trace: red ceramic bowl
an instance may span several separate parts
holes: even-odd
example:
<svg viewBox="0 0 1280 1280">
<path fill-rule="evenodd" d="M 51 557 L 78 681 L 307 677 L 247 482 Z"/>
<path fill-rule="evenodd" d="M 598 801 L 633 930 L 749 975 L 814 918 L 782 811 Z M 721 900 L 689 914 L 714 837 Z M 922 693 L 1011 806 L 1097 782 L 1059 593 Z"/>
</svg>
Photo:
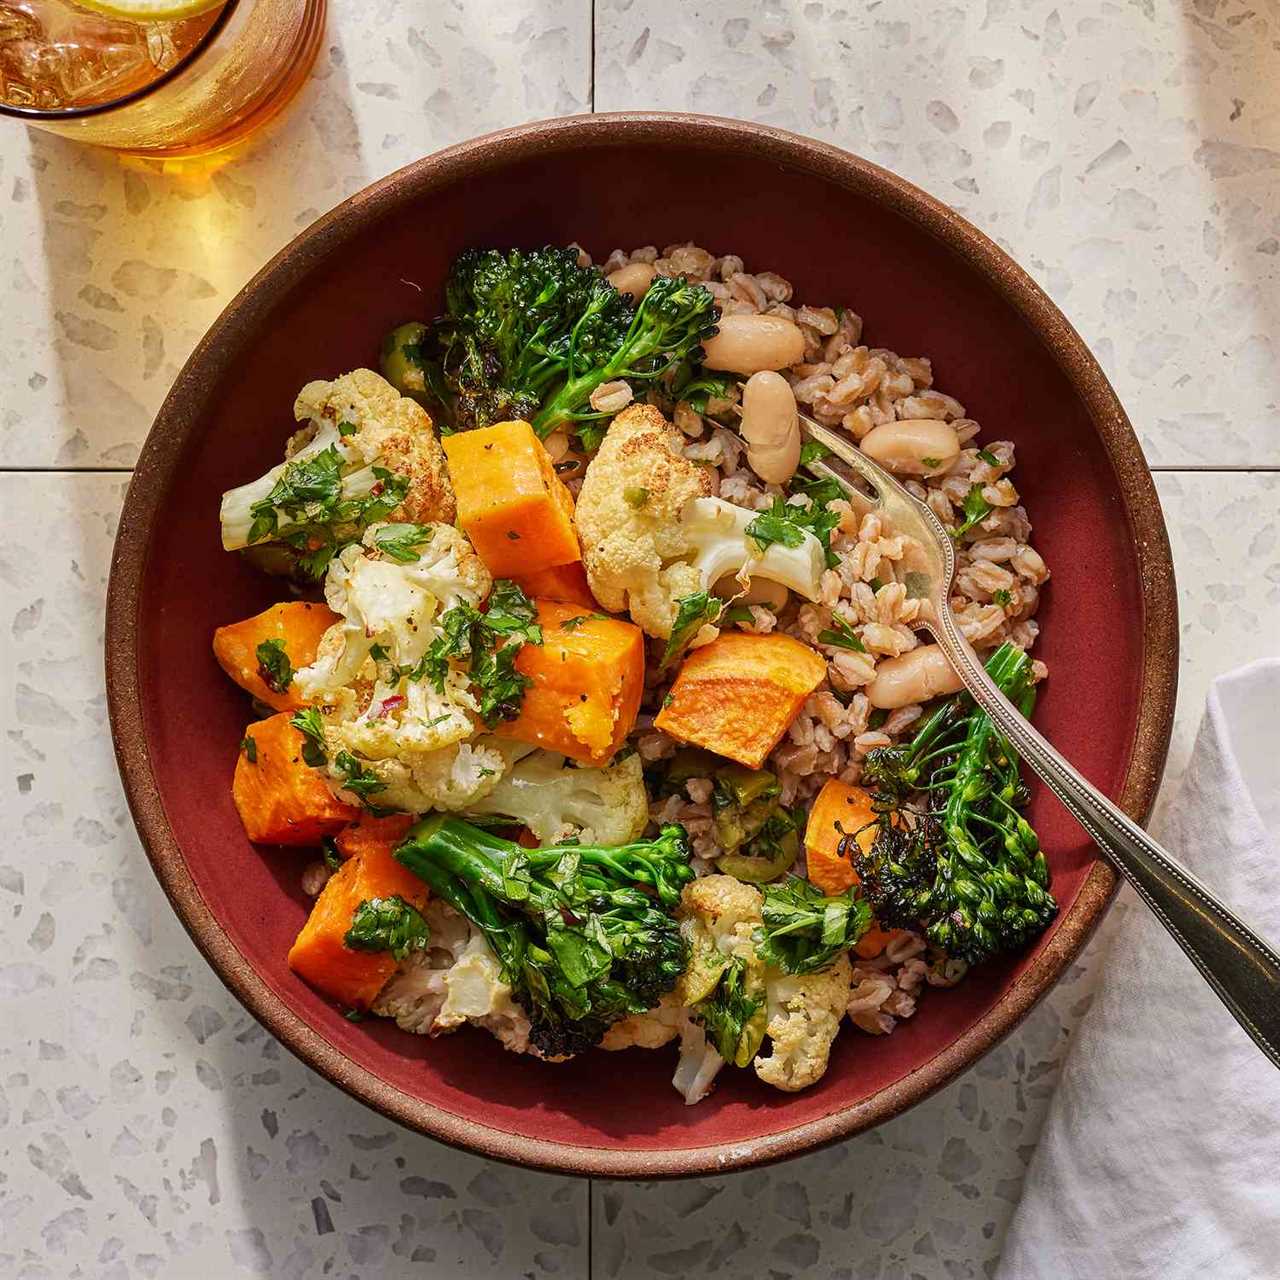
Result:
<svg viewBox="0 0 1280 1280">
<path fill-rule="evenodd" d="M 791 278 L 801 299 L 855 306 L 873 344 L 931 357 L 939 379 L 995 437 L 1017 442 L 1018 480 L 1054 578 L 1045 598 L 1040 653 L 1052 670 L 1036 720 L 1058 747 L 1135 818 L 1144 818 L 1154 797 L 1170 731 L 1176 676 L 1176 603 L 1167 540 L 1151 479 L 1121 405 L 1076 333 L 1033 282 L 983 235 L 937 201 L 874 165 L 824 144 L 745 123 L 677 115 L 619 115 L 548 121 L 480 139 L 417 162 L 347 201 L 285 248 L 229 305 L 178 376 L 144 448 L 121 520 L 110 587 L 106 645 L 112 732 L 135 819 L 161 882 L 194 939 L 227 985 L 271 1031 L 317 1071 L 391 1118 L 460 1147 L 521 1164 L 565 1172 L 647 1178 L 740 1168 L 792 1155 L 865 1129 L 903 1110 L 972 1064 L 1018 1022 L 1077 954 L 1107 904 L 1116 880 L 1075 824 L 1040 790 L 1033 807 L 1063 910 L 1035 949 L 927 998 L 916 1016 L 882 1039 L 844 1032 L 821 1084 L 795 1096 L 765 1088 L 748 1072 L 726 1071 L 710 1100 L 687 1109 L 669 1084 L 675 1050 L 592 1055 L 562 1066 L 514 1057 L 480 1031 L 429 1041 L 374 1021 L 354 1025 L 289 972 L 284 957 L 308 909 L 298 884 L 303 854 L 249 845 L 233 808 L 229 782 L 249 707 L 210 656 L 212 629 L 271 604 L 280 588 L 219 548 L 219 494 L 279 461 L 298 387 L 376 361 L 380 337 L 402 319 L 431 315 L 450 260 L 463 247 L 579 241 L 600 256 L 613 247 L 690 240 Z"/>
</svg>

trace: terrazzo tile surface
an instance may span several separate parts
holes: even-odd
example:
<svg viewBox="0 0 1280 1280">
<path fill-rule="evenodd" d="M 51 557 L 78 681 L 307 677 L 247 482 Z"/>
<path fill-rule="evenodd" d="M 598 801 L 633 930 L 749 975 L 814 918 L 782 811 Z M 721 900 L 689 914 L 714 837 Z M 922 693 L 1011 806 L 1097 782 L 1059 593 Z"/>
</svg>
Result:
<svg viewBox="0 0 1280 1280">
<path fill-rule="evenodd" d="M 138 846 L 114 770 L 102 691 L 102 602 L 116 518 L 131 464 L 171 378 L 211 318 L 274 250 L 343 196 L 416 156 L 496 126 L 590 107 L 686 107 L 754 118 L 836 141 L 900 171 L 966 213 L 1037 275 L 1103 358 L 1158 468 L 1280 465 L 1280 377 L 1273 360 L 1277 322 L 1280 12 L 1231 0 L 939 3 L 762 3 L 590 0 L 516 0 L 503 6 L 375 0 L 336 6 L 327 47 L 297 107 L 258 149 L 212 176 L 160 174 L 8 126 L 0 130 L 0 742 L 0 817 L 11 834 L 0 855 L 0 1276 L 126 1278 L 729 1275 L 951 1280 L 990 1272 L 1071 1030 L 1088 1004 L 1108 936 L 1132 907 L 1123 897 L 1080 963 L 1016 1033 L 963 1079 L 899 1120 L 844 1146 L 765 1171 L 679 1185 L 588 1184 L 510 1170 L 392 1128 L 302 1067 L 232 1001 L 177 924 Z M 1280 475 L 1177 470 L 1157 475 L 1175 550 L 1181 600 L 1182 684 L 1168 786 L 1181 774 L 1212 674 L 1275 648 L 1280 631 Z"/>
<path fill-rule="evenodd" d="M 495 6 L 461 0 L 363 0 L 330 5 L 332 22 L 314 73 L 277 129 L 243 158 L 213 173 L 166 174 L 5 121 L 0 137 L 0 288 L 23 321 L 13 323 L 0 373 L 0 466 L 131 466 L 162 398 L 191 349 L 222 308 L 270 256 L 324 212 L 371 181 L 421 156 L 479 133 L 533 119 L 588 110 L 590 78 L 590 0 L 517 0 Z"/>
<path fill-rule="evenodd" d="M 1070 1029 L 1088 1004 L 1106 930 L 1023 1027 L 965 1077 L 899 1120 L 848 1144 L 768 1170 L 692 1183 L 645 1186 L 596 1183 L 589 1233 L 587 1184 L 520 1172 L 458 1153 L 390 1126 L 307 1071 L 250 1019 L 224 990 L 177 924 L 139 848 L 117 781 L 105 724 L 101 613 L 112 537 L 125 482 L 117 475 L 0 474 L 0 502 L 7 517 L 1 560 L 0 668 L 13 679 L 4 696 L 4 813 L 13 837 L 0 856 L 0 988 L 8 1031 L 0 1045 L 0 1276 L 370 1276 L 586 1275 L 589 1239 L 599 1276 L 679 1275 L 690 1268 L 748 1275 L 969 1276 L 995 1257 Z M 1181 586 L 1184 680 L 1172 760 L 1185 761 L 1209 679 L 1227 650 L 1240 661 L 1265 653 L 1280 615 L 1279 476 L 1234 474 L 1160 477 Z M 1253 564 L 1244 582 L 1231 566 Z"/>
<path fill-rule="evenodd" d="M 1067 6 L 1056 0 L 911 0 L 901 3 L 818 0 L 675 4 L 662 0 L 597 0 L 596 110 L 660 107 L 744 117 L 829 140 L 887 166 L 952 205 L 1000 243 L 1045 286 L 1090 344 L 1125 401 L 1153 465 L 1280 463 L 1280 207 L 1275 198 L 1280 176 L 1280 9 L 1248 0 L 1092 0 Z"/>
</svg>

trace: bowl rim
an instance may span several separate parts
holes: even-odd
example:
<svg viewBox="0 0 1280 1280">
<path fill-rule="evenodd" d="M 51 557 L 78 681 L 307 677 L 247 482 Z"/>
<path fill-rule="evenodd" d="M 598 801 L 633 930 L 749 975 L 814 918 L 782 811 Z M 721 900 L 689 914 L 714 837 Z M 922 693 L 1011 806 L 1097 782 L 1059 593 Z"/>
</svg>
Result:
<svg viewBox="0 0 1280 1280">
<path fill-rule="evenodd" d="M 1116 873 L 1100 858 L 1091 865 L 1076 900 L 1042 953 L 978 1022 L 909 1074 L 861 1102 L 763 1138 L 667 1150 L 620 1150 L 520 1136 L 453 1115 L 384 1081 L 350 1059 L 289 1007 L 237 950 L 195 884 L 166 817 L 145 740 L 138 662 L 139 608 L 153 526 L 185 445 L 196 429 L 204 389 L 221 377 L 241 348 L 236 332 L 249 327 L 343 241 L 358 233 L 365 220 L 465 175 L 554 150 L 652 142 L 728 150 L 824 178 L 891 209 L 968 261 L 1033 330 L 1068 377 L 1089 413 L 1112 465 L 1141 571 L 1143 654 L 1137 724 L 1118 802 L 1135 821 L 1145 820 L 1157 794 L 1171 732 L 1178 673 L 1177 599 L 1169 543 L 1154 483 L 1129 420 L 1103 371 L 1067 319 L 1027 273 L 987 236 L 936 198 L 875 164 L 827 143 L 764 125 L 691 113 L 619 112 L 546 119 L 480 136 L 414 161 L 356 193 L 324 215 L 271 258 L 233 298 L 193 351 L 164 400 L 138 460 L 119 521 L 108 589 L 104 656 L 109 713 L 117 760 L 132 815 L 156 875 L 189 935 L 226 986 L 270 1032 L 311 1068 L 387 1118 L 462 1150 L 536 1170 L 634 1180 L 718 1174 L 783 1160 L 851 1136 L 894 1117 L 950 1082 L 1015 1028 L 1080 953 L 1118 886 Z"/>
</svg>

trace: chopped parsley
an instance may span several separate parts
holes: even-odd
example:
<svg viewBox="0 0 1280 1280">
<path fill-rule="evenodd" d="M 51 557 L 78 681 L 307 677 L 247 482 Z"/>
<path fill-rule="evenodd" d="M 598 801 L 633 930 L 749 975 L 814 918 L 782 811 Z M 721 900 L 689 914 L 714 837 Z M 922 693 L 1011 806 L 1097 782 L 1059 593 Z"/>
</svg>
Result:
<svg viewBox="0 0 1280 1280">
<path fill-rule="evenodd" d="M 950 529 L 952 537 L 957 540 L 990 515 L 993 509 L 982 493 L 983 485 L 975 483 L 971 487 L 961 505 L 966 519 Z"/>
<path fill-rule="evenodd" d="M 831 454 L 831 450 L 816 440 L 807 440 L 802 443 L 799 458 L 799 467 L 805 467 L 812 462 L 823 459 Z"/>
<path fill-rule="evenodd" d="M 327 755 L 322 718 L 318 709 L 314 707 L 306 707 L 295 712 L 291 718 L 291 725 L 303 735 L 302 756 L 305 763 L 311 767 L 323 767 L 327 762 Z"/>
<path fill-rule="evenodd" d="M 750 624 L 755 620 L 750 606 L 740 604 L 723 611 L 718 621 L 724 624 Z"/>
<path fill-rule="evenodd" d="M 678 381 L 672 392 L 677 400 L 687 403 L 696 413 L 707 415 L 709 403 L 712 399 L 728 400 L 732 398 L 735 378 L 731 375 L 712 373 L 702 369 L 700 376 L 680 384 Z"/>
<path fill-rule="evenodd" d="M 1001 462 L 992 452 L 985 448 L 981 448 L 977 450 L 977 457 L 990 466 L 1002 466 Z"/>
<path fill-rule="evenodd" d="M 358 428 L 356 425 L 348 421 L 344 421 L 338 424 L 338 430 L 339 436 L 345 438 L 357 434 Z"/>
<path fill-rule="evenodd" d="M 340 785 L 357 796 L 368 807 L 373 808 L 369 803 L 370 797 L 386 789 L 386 784 L 370 769 L 348 751 L 342 750 L 335 755 L 334 765 L 344 776 Z"/>
<path fill-rule="evenodd" d="M 342 866 L 343 861 L 334 836 L 324 836 L 321 842 L 321 850 L 324 864 L 331 872 L 336 871 Z"/>
<path fill-rule="evenodd" d="M 921 464 L 931 470 L 940 466 L 942 461 L 941 459 L 934 457 L 921 457 Z"/>
<path fill-rule="evenodd" d="M 370 657 L 376 662 L 390 661 L 390 653 L 386 646 L 380 643 L 376 643 L 370 647 Z"/>
<path fill-rule="evenodd" d="M 819 643 L 837 647 L 861 653 L 867 653 L 867 649 L 860 638 L 849 624 L 842 618 L 837 615 L 832 615 L 833 629 L 824 629 L 819 632 L 817 638 Z"/>
<path fill-rule="evenodd" d="M 1012 602 L 1012 595 L 1007 589 L 998 589 L 993 592 L 993 600 L 1002 607 L 1008 607 Z"/>
<path fill-rule="evenodd" d="M 644 486 L 629 486 L 623 489 L 623 497 L 627 505 L 637 510 L 642 509 L 648 502 L 651 492 Z"/>
<path fill-rule="evenodd" d="M 284 694 L 293 680 L 294 672 L 285 648 L 285 640 L 276 638 L 263 641 L 256 646 L 256 654 L 258 665 L 258 673 L 270 690 L 278 694 Z"/>
<path fill-rule="evenodd" d="M 717 598 L 704 590 L 679 599 L 676 616 L 659 668 L 664 670 L 683 654 L 704 625 L 716 623 L 720 616 L 724 604 Z"/>
<path fill-rule="evenodd" d="M 443 693 L 451 661 L 466 661 L 471 682 L 479 692 L 479 711 L 487 727 L 494 728 L 500 720 L 517 718 L 530 679 L 515 669 L 516 657 L 525 643 L 542 645 L 544 636 L 533 603 L 513 581 L 498 580 L 490 594 L 487 611 L 482 613 L 465 602 L 447 611 L 440 620 L 441 631 L 427 651 L 420 669 L 411 678 L 429 677 L 437 691 Z"/>
<path fill-rule="evenodd" d="M 350 949 L 371 952 L 389 951 L 396 960 L 403 960 L 410 951 L 426 949 L 430 936 L 429 926 L 419 911 L 398 894 L 387 897 L 366 899 L 360 903 L 353 914 L 351 925 L 344 937 L 344 945 Z"/>
<path fill-rule="evenodd" d="M 839 514 L 828 509 L 825 503 L 806 493 L 804 502 L 787 501 L 780 496 L 775 498 L 772 506 L 755 517 L 746 527 L 746 534 L 763 554 L 771 545 L 778 544 L 791 548 L 802 546 L 807 532 L 817 538 L 826 554 L 830 552 L 830 535 L 839 522 Z"/>
<path fill-rule="evenodd" d="M 594 612 L 590 614 L 578 615 L 564 620 L 560 625 L 560 630 L 571 632 L 581 627 L 585 622 L 593 620 L 609 620 L 608 614 Z"/>
<path fill-rule="evenodd" d="M 374 535 L 375 546 L 387 557 L 399 563 L 414 563 L 420 558 L 422 549 L 431 541 L 434 530 L 428 525 L 406 523 L 386 525 Z"/>
<path fill-rule="evenodd" d="M 249 763 L 252 764 L 257 764 L 257 750 L 256 741 L 251 735 L 247 735 L 241 740 L 240 747 Z"/>
<path fill-rule="evenodd" d="M 336 446 L 332 445 L 316 454 L 287 463 L 268 495 L 249 508 L 252 519 L 247 540 L 250 545 L 277 538 L 298 553 L 298 571 L 313 580 L 322 577 L 337 550 L 369 525 L 385 519 L 406 497 L 410 479 L 376 466 L 371 469 L 375 482 L 365 497 L 343 497 L 343 468 L 348 464 Z"/>
</svg>

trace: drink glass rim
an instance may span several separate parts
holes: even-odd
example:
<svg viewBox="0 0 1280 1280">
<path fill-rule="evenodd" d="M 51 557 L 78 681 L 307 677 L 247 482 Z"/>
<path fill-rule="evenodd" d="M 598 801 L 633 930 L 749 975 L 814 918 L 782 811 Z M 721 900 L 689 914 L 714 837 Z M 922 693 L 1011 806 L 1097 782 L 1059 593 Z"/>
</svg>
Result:
<svg viewBox="0 0 1280 1280">
<path fill-rule="evenodd" d="M 171 81 L 196 61 L 211 45 L 224 28 L 240 0 L 226 0 L 214 21 L 197 42 L 183 57 L 154 80 L 127 94 L 103 102 L 80 106 L 53 108 L 18 106 L 0 101 L 0 115 L 32 121 L 66 120 L 90 117 L 114 111 L 146 97 Z"/>
</svg>

